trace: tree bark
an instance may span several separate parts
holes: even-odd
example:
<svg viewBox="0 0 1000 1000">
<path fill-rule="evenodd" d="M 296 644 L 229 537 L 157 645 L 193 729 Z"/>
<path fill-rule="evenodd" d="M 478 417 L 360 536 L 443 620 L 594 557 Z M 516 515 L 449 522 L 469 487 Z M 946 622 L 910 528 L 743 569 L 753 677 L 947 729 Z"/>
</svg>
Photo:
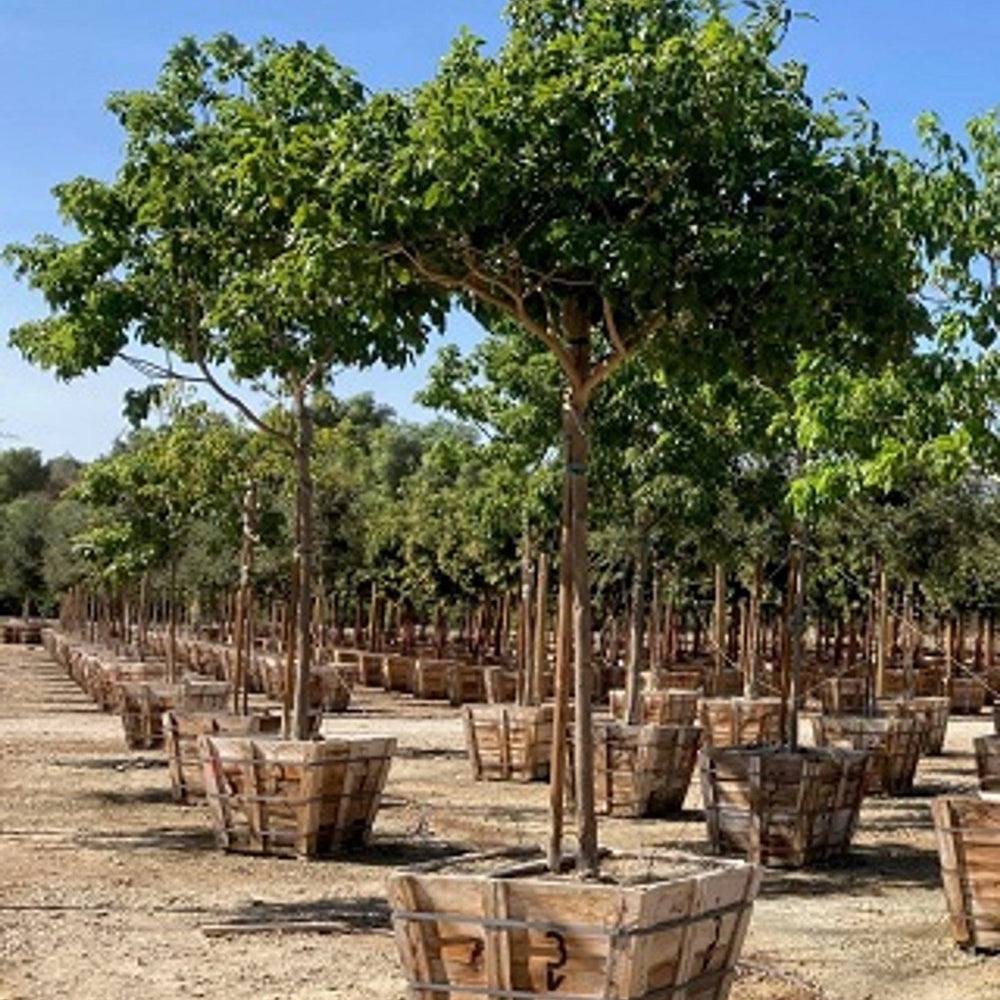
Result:
<svg viewBox="0 0 1000 1000">
<path fill-rule="evenodd" d="M 314 550 L 313 489 L 311 469 L 311 458 L 314 432 L 311 402 L 306 396 L 307 388 L 300 385 L 295 395 L 297 426 L 296 453 L 296 508 L 298 527 L 297 561 L 298 577 L 298 591 L 297 663 L 293 707 L 293 721 L 295 738 L 301 740 L 308 737 L 309 681 L 311 673 L 313 648 L 311 631 L 313 562 Z"/>
<path fill-rule="evenodd" d="M 555 697 L 552 744 L 551 748 L 549 796 L 550 820 L 548 861 L 551 872 L 559 872 L 561 864 L 564 821 L 564 795 L 567 773 L 567 749 L 566 740 L 569 716 L 570 654 L 572 643 L 572 626 L 571 613 L 573 580 L 572 569 L 572 553 L 570 543 L 570 525 L 572 500 L 568 473 L 564 473 L 560 538 L 559 583 L 556 632 Z"/>
<path fill-rule="evenodd" d="M 646 611 L 645 604 L 645 585 L 649 562 L 649 541 L 647 532 L 642 524 L 637 524 L 635 544 L 636 544 L 632 585 L 630 629 L 626 681 L 626 723 L 634 726 L 640 722 L 639 716 L 641 673 L 644 663 L 643 646 Z"/>
</svg>

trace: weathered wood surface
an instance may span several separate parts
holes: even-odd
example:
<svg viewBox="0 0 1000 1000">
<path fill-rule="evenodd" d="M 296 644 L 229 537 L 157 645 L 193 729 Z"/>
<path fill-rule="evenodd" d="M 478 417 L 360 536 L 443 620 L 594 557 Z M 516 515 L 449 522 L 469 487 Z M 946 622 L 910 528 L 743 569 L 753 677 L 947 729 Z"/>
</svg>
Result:
<svg viewBox="0 0 1000 1000">
<path fill-rule="evenodd" d="M 163 714 L 163 733 L 173 800 L 182 804 L 190 804 L 205 799 L 204 773 L 198 743 L 201 735 L 279 735 L 282 720 L 278 714 L 256 713 L 245 716 L 234 715 L 225 711 L 211 712 L 174 709 Z"/>
<path fill-rule="evenodd" d="M 697 691 L 678 689 L 672 690 L 650 690 L 639 692 L 639 720 L 640 724 L 679 725 L 692 725 L 697 721 L 699 697 Z M 624 721 L 627 709 L 626 692 L 622 690 L 612 690 L 609 694 L 609 705 L 612 716 Z"/>
<path fill-rule="evenodd" d="M 463 720 L 470 763 L 475 780 L 511 780 L 522 781 L 545 780 L 549 774 L 554 715 L 554 707 L 550 704 L 539 706 L 518 706 L 498 704 L 485 706 L 466 706 L 463 711 Z"/>
<path fill-rule="evenodd" d="M 864 795 L 868 754 L 863 751 L 819 748 L 737 747 L 706 748 L 701 757 L 701 783 L 709 840 L 714 850 L 723 854 L 743 854 L 748 860 L 767 865 L 805 866 L 843 856 L 848 852 Z"/>
<path fill-rule="evenodd" d="M 198 741 L 207 797 L 218 845 L 228 851 L 315 857 L 362 846 L 368 841 L 397 741 L 388 737 L 364 737 L 309 741 L 289 741 L 202 735 Z"/>
<path fill-rule="evenodd" d="M 608 815 L 638 817 L 662 817 L 676 814 L 682 808 L 697 760 L 703 731 L 695 725 L 651 724 L 632 726 L 616 723 L 599 723 L 594 726 L 595 798 L 597 810 Z"/>
<path fill-rule="evenodd" d="M 953 937 L 959 945 L 979 950 L 1000 951 L 1000 802 L 960 796 L 943 796 L 935 799 L 931 805 L 940 860 L 943 885 L 948 907 Z"/>
<path fill-rule="evenodd" d="M 700 702 L 699 717 L 704 733 L 704 746 L 761 745 L 781 743 L 781 701 L 777 698 L 705 698 Z"/>
<path fill-rule="evenodd" d="M 922 717 L 814 716 L 813 720 L 814 740 L 817 746 L 840 746 L 869 752 L 868 775 L 866 786 L 866 794 L 894 796 L 906 794 L 913 788 L 918 761 L 924 744 L 927 725 Z"/>
<path fill-rule="evenodd" d="M 692 1000 L 723 1000 L 728 995 L 760 880 L 760 868 L 750 865 L 712 869 L 701 858 L 673 877 L 656 872 L 656 857 L 636 860 L 648 874 L 636 884 L 609 884 L 548 875 L 542 865 L 521 867 L 495 876 L 427 871 L 393 873 L 388 888 L 396 939 L 412 1000 L 510 1000 L 516 998 L 595 1000 L 638 1000 L 642 998 L 688 998 Z"/>
</svg>

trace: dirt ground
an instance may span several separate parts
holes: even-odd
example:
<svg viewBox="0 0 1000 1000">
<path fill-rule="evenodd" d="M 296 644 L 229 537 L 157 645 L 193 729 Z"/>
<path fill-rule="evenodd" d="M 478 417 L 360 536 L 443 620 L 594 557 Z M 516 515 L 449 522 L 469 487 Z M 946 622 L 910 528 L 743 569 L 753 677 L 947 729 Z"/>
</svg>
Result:
<svg viewBox="0 0 1000 1000">
<path fill-rule="evenodd" d="M 346 716 L 327 719 L 324 733 L 392 733 L 400 742 L 370 848 L 346 860 L 296 861 L 223 854 L 216 850 L 204 806 L 174 806 L 162 754 L 126 752 L 119 718 L 100 713 L 41 649 L 0 645 L 0 1000 L 165 1000 L 182 997 L 269 1000 L 402 1000 L 406 993 L 384 900 L 384 880 L 390 869 L 462 849 L 537 843 L 545 838 L 545 786 L 472 782 L 457 710 L 361 689 Z M 840 866 L 798 873 L 769 872 L 753 915 L 732 1000 L 996 1000 L 1000 995 L 1000 957 L 968 955 L 950 941 L 928 804 L 933 794 L 975 786 L 971 738 L 992 728 L 986 716 L 951 722 L 945 756 L 922 761 L 914 797 L 865 803 L 852 857 Z M 679 821 L 602 819 L 601 842 L 614 847 L 681 847 L 705 853 L 705 832 L 695 781 Z M 338 933 L 268 933 L 209 935 L 214 924 L 280 919 L 334 922 Z"/>
</svg>

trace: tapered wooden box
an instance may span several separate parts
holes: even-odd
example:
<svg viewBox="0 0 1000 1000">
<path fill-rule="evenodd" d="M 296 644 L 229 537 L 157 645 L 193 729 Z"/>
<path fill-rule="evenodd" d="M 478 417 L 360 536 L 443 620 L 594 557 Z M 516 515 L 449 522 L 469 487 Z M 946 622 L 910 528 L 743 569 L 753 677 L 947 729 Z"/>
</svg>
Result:
<svg viewBox="0 0 1000 1000">
<path fill-rule="evenodd" d="M 594 725 L 594 751 L 595 801 L 597 810 L 610 815 L 636 817 L 662 817 L 677 813 L 682 807 L 697 760 L 703 731 L 695 725 L 665 725 L 651 724 L 632 726 L 616 723 Z"/>
<path fill-rule="evenodd" d="M 218 846 L 227 851 L 314 857 L 363 846 L 368 841 L 397 741 L 388 737 L 341 738 L 311 741 L 271 740 L 203 735 L 199 739 L 199 752 L 204 770 L 205 790 Z"/>
<path fill-rule="evenodd" d="M 699 696 L 695 691 L 676 689 L 678 690 L 648 690 L 639 693 L 639 720 L 641 724 L 678 725 L 692 725 L 697 721 Z M 627 712 L 626 690 L 612 690 L 609 694 L 610 711 L 614 718 L 624 720 Z"/>
<path fill-rule="evenodd" d="M 847 854 L 855 828 L 865 789 L 867 752 L 826 748 L 745 747 L 706 748 L 701 757 L 701 783 L 709 840 L 717 853 L 745 855 L 748 860 L 767 865 L 805 866 Z"/>
<path fill-rule="evenodd" d="M 973 743 L 980 791 L 988 793 L 1000 793 L 1000 735 L 988 735 L 974 738 Z"/>
<path fill-rule="evenodd" d="M 823 680 L 819 686 L 823 713 L 829 714 L 860 714 L 864 712 L 869 702 L 869 683 L 867 678 L 847 677 L 836 677 Z"/>
<path fill-rule="evenodd" d="M 413 671 L 413 692 L 414 696 L 421 699 L 436 700 L 450 700 L 453 683 L 453 676 L 455 665 L 454 661 L 425 658 L 421 657 L 416 659 Z"/>
<path fill-rule="evenodd" d="M 570 874 L 551 875 L 541 861 L 502 866 L 494 860 L 494 871 L 483 873 L 483 865 L 459 860 L 446 868 L 398 872 L 389 878 L 388 893 L 394 930 L 411 1000 L 678 1000 L 726 1000 L 760 883 L 760 869 L 755 865 L 656 855 L 647 857 L 615 856 L 603 860 L 600 881 L 582 881 Z"/>
<path fill-rule="evenodd" d="M 781 701 L 777 698 L 705 698 L 700 702 L 699 718 L 704 731 L 704 746 L 755 745 L 777 744 L 781 742 Z"/>
<path fill-rule="evenodd" d="M 943 885 L 954 939 L 960 946 L 983 951 L 1000 951 L 1000 802 L 964 796 L 944 796 L 934 799 L 931 805 L 940 860 Z"/>
<path fill-rule="evenodd" d="M 922 696 L 908 699 L 880 699 L 877 704 L 879 713 L 887 715 L 897 715 L 922 718 L 925 724 L 921 754 L 940 755 L 943 751 L 950 714 L 950 706 L 949 699 L 945 697 Z"/>
<path fill-rule="evenodd" d="M 925 739 L 927 724 L 922 717 L 815 716 L 813 720 L 815 743 L 819 746 L 837 746 L 869 751 L 869 758 L 866 794 L 897 796 L 912 791 L 918 762 Z"/>
<path fill-rule="evenodd" d="M 466 743 L 473 775 L 476 780 L 512 780 L 521 781 L 546 780 L 549 775 L 554 713 L 552 704 L 537 706 L 498 705 L 466 706 L 463 710 Z"/>
<path fill-rule="evenodd" d="M 203 735 L 239 736 L 272 734 L 276 736 L 281 728 L 281 716 L 269 714 L 257 714 L 241 716 L 224 712 L 198 712 L 171 710 L 163 715 L 164 741 L 173 800 L 179 803 L 188 804 L 205 799 L 204 773 L 197 740 Z"/>
<path fill-rule="evenodd" d="M 414 661 L 412 657 L 393 654 L 384 654 L 382 662 L 382 685 L 384 690 L 388 692 L 413 693 L 413 681 Z"/>
<path fill-rule="evenodd" d="M 946 682 L 947 695 L 950 699 L 951 711 L 956 714 L 966 714 L 979 715 L 985 704 L 986 690 L 982 679 L 976 677 L 961 676 L 949 678 Z"/>
</svg>

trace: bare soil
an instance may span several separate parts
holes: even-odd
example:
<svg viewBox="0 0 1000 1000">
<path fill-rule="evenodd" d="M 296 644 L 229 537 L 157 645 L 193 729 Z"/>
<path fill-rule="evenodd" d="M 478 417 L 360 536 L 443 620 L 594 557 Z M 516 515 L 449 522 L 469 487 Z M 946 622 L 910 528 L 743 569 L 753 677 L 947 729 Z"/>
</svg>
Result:
<svg viewBox="0 0 1000 1000">
<path fill-rule="evenodd" d="M 344 859 L 307 862 L 222 854 L 215 848 L 205 807 L 173 805 L 163 755 L 125 751 L 120 719 L 100 713 L 41 649 L 0 645 L 0 1000 L 172 1000 L 179 997 L 269 1000 L 403 1000 L 405 985 L 390 928 L 383 884 L 390 869 L 471 849 L 538 844 L 545 836 L 547 791 L 545 786 L 471 781 L 457 709 L 361 689 L 347 715 L 326 720 L 324 733 L 395 733 L 400 743 L 370 848 Z M 1000 958 L 964 953 L 950 939 L 929 810 L 932 795 L 976 786 L 970 739 L 993 728 L 987 716 L 952 720 L 944 757 L 923 760 L 912 797 L 866 802 L 851 858 L 838 866 L 802 872 L 768 872 L 751 924 L 731 1000 L 996 1000 L 1000 995 Z M 679 820 L 601 820 L 601 843 L 624 849 L 683 849 L 707 852 L 696 781 Z M 336 929 L 334 933 L 233 933 L 226 924 L 304 921 Z"/>
</svg>

